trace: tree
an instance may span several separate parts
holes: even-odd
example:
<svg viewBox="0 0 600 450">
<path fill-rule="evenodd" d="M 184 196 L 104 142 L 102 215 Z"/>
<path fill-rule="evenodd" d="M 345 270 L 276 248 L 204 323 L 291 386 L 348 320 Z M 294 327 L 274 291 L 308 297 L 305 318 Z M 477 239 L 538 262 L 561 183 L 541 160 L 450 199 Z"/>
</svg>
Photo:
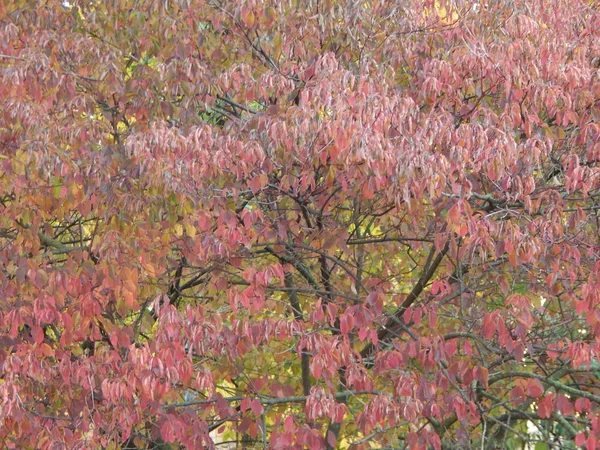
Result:
<svg viewBox="0 0 600 450">
<path fill-rule="evenodd" d="M 0 440 L 5 448 L 213 448 L 227 440 L 242 448 L 508 448 L 599 448 L 600 259 L 599 184 L 600 14 L 595 2 L 572 0 L 457 1 L 250 1 L 200 0 L 0 1 L 0 211 L 0 397 Z"/>
</svg>

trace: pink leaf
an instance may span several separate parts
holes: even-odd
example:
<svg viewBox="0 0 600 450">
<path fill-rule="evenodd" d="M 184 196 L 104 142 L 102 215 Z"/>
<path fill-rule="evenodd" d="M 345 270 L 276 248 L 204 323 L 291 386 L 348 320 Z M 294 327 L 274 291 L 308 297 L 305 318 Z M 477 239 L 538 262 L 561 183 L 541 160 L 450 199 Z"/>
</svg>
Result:
<svg viewBox="0 0 600 450">
<path fill-rule="evenodd" d="M 260 401 L 261 400 L 255 399 L 251 401 L 251 409 L 254 414 L 257 415 L 257 416 L 262 414 L 264 410 L 264 409 Z"/>
</svg>

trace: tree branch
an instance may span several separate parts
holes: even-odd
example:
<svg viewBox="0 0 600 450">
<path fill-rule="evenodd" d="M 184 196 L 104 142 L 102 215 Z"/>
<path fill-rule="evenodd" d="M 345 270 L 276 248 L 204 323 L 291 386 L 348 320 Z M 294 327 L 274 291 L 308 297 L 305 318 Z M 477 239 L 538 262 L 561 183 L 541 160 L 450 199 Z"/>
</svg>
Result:
<svg viewBox="0 0 600 450">
<path fill-rule="evenodd" d="M 444 257 L 448 253 L 450 241 L 449 239 L 442 250 L 433 258 L 435 247 L 433 244 L 424 270 L 421 276 L 407 297 L 402 304 L 387 321 L 378 334 L 378 342 L 384 342 L 390 338 L 397 326 L 397 321 L 402 320 L 402 316 L 407 309 L 415 302 L 422 292 L 427 284 L 433 276 Z M 363 359 L 370 357 L 375 349 L 374 344 L 370 343 L 360 352 Z"/>
<path fill-rule="evenodd" d="M 257 396 L 262 405 L 276 405 L 292 403 L 304 403 L 308 397 L 306 394 L 301 396 L 296 396 L 277 398 L 273 397 Z M 218 398 L 211 398 L 213 399 L 194 400 L 183 402 L 168 404 L 163 406 L 164 409 L 175 407 L 184 407 L 209 404 L 217 402 Z M 381 394 L 377 391 L 355 391 L 348 390 L 334 393 L 333 396 L 336 400 L 348 399 L 350 397 L 361 395 L 376 395 Z M 229 397 L 225 397 L 224 400 L 229 403 L 232 402 L 241 401 L 248 397 L 244 396 L 233 396 Z"/>
</svg>

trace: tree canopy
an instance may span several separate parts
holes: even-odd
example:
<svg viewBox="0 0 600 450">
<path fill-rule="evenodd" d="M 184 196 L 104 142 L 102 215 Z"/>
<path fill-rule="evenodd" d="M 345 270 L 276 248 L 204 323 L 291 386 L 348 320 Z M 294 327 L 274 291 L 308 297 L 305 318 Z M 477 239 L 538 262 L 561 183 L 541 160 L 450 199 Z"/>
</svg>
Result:
<svg viewBox="0 0 600 450">
<path fill-rule="evenodd" d="M 407 0 L 403 1 L 359 0 L 0 0 L 0 447 L 38 449 L 310 448 L 505 449 L 600 448 L 600 59 L 600 12 L 595 0 Z"/>
</svg>

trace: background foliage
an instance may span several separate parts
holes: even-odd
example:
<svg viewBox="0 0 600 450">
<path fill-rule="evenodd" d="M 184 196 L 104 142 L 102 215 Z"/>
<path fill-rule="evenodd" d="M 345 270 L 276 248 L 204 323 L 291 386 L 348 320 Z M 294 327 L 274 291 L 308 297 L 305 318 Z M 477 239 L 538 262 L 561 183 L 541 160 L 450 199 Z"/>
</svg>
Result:
<svg viewBox="0 0 600 450">
<path fill-rule="evenodd" d="M 0 443 L 4 448 L 219 448 L 227 441 L 239 448 L 488 448 L 599 448 L 599 211 L 600 17 L 595 2 L 573 0 L 453 1 L 226 0 L 0 1 L 0 398 Z"/>
</svg>

